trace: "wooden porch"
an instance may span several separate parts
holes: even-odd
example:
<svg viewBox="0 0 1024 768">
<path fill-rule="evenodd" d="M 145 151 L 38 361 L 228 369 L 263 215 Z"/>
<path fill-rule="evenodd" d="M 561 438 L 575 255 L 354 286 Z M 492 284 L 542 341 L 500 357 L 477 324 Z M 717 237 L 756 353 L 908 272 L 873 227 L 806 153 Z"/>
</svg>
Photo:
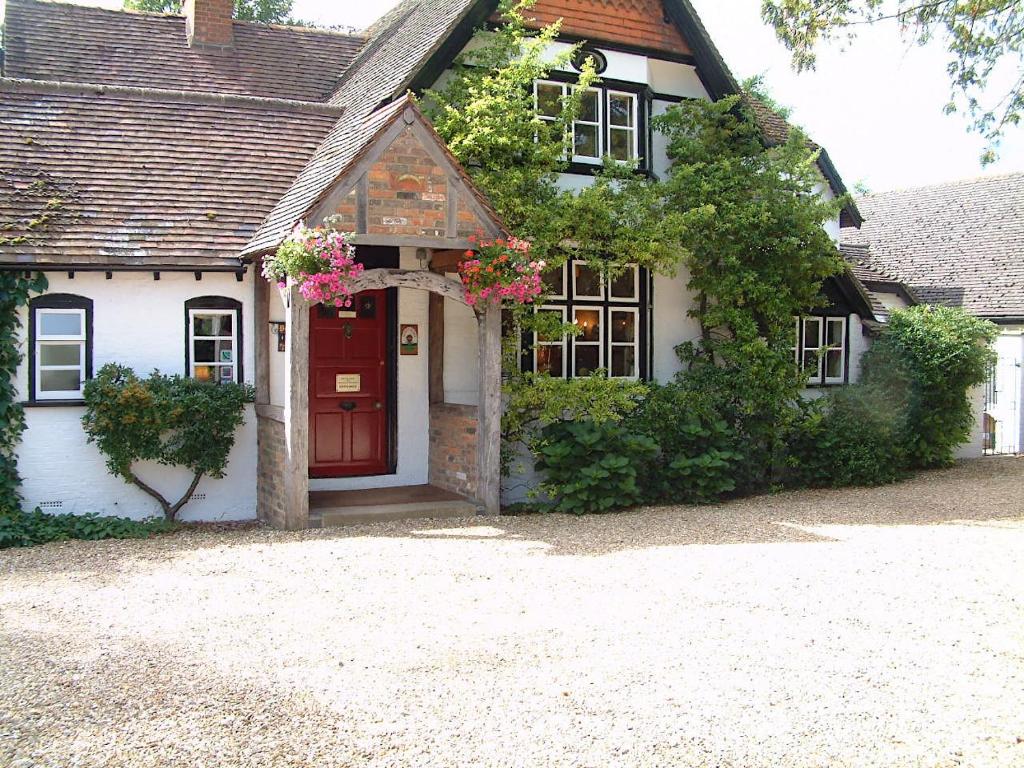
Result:
<svg viewBox="0 0 1024 768">
<path fill-rule="evenodd" d="M 483 508 L 466 497 L 432 485 L 415 485 L 373 489 L 338 491 L 313 491 L 309 493 L 309 509 L 310 527 L 333 527 L 395 520 L 468 517 L 476 516 Z"/>
</svg>

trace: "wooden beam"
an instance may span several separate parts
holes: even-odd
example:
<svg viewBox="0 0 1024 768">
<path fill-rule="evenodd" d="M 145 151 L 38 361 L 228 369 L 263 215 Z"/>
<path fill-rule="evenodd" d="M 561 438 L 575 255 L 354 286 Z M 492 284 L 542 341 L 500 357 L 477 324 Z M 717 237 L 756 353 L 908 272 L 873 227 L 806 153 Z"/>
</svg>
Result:
<svg viewBox="0 0 1024 768">
<path fill-rule="evenodd" d="M 254 281 L 254 305 L 255 341 L 254 351 L 255 357 L 255 374 L 256 404 L 270 404 L 270 359 L 271 351 L 270 347 L 269 304 L 271 286 L 267 280 L 257 277 Z M 263 270 L 256 270 L 258 275 Z"/>
<path fill-rule="evenodd" d="M 501 308 L 498 304 L 488 302 L 482 312 L 477 313 L 478 336 L 479 396 L 478 400 L 477 491 L 478 500 L 487 514 L 496 515 L 500 513 L 500 501 L 501 395 Z"/>
<path fill-rule="evenodd" d="M 457 272 L 459 263 L 467 258 L 465 254 L 467 249 L 434 249 L 431 255 L 430 266 L 432 271 L 439 272 Z"/>
<path fill-rule="evenodd" d="M 373 269 L 363 272 L 361 276 L 351 283 L 351 289 L 355 292 L 396 287 L 430 291 L 462 303 L 466 304 L 463 288 L 461 284 L 434 272 L 417 270 L 387 269 Z"/>
<path fill-rule="evenodd" d="M 308 386 L 309 364 L 309 305 L 294 286 L 289 290 L 286 327 L 285 378 L 285 441 L 287 468 L 284 479 L 286 500 L 285 525 L 288 530 L 307 529 L 309 522 L 308 454 Z"/>
<path fill-rule="evenodd" d="M 441 295 L 431 292 L 429 296 L 428 313 L 428 398 L 431 405 L 444 402 L 444 350 L 445 318 L 445 299 Z"/>
</svg>

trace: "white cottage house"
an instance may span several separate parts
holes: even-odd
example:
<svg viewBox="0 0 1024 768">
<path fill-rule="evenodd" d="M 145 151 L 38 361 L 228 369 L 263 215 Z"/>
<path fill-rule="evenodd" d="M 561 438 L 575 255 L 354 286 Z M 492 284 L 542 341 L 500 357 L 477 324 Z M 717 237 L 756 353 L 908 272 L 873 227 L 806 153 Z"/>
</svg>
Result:
<svg viewBox="0 0 1024 768">
<path fill-rule="evenodd" d="M 251 382 L 257 389 L 223 480 L 204 479 L 182 514 L 185 520 L 262 519 L 280 527 L 300 528 L 397 513 L 499 509 L 500 318 L 495 310 L 478 314 L 463 303 L 454 269 L 472 231 L 501 232 L 501 223 L 406 94 L 433 86 L 498 6 L 482 0 L 407 0 L 359 35 L 231 21 L 232 0 L 186 0 L 183 15 L 142 14 L 35 0 L 7 0 L 0 102 L 0 215 L 16 225 L 31 220 L 52 196 L 64 201 L 43 232 L 0 244 L 0 268 L 46 272 L 50 289 L 32 302 L 24 319 L 26 358 L 17 378 L 29 422 L 18 458 L 27 503 L 55 511 L 147 516 L 158 511 L 150 498 L 107 473 L 103 459 L 81 432 L 81 383 L 108 361 L 220 381 Z M 563 18 L 559 47 L 582 40 L 603 70 L 574 129 L 576 152 L 562 183 L 573 189 L 587 184 L 604 154 L 638 160 L 643 170 L 660 175 L 668 169 L 665 146 L 648 121 L 682 99 L 718 99 L 739 89 L 687 0 L 540 0 L 533 12 L 538 24 Z M 588 326 L 587 335 L 545 346 L 523 364 L 567 377 L 605 366 L 613 376 L 668 381 L 680 368 L 673 347 L 696 336 L 684 274 L 671 278 L 635 270 L 607 285 L 583 264 L 568 264 L 547 307 Z M 279 291 L 260 277 L 260 263 L 300 221 L 314 226 L 331 215 L 356 234 L 358 257 L 367 267 L 352 311 L 330 311 Z M 851 382 L 880 303 L 851 272 L 825 286 L 833 307 L 797 323 L 797 354 L 832 349 L 810 378 L 816 388 Z M 539 107 L 571 86 L 577 73 L 565 70 L 535 84 Z M 766 108 L 753 103 L 767 140 L 783 141 L 789 126 Z M 187 478 L 154 466 L 141 472 L 167 493 L 187 485 Z M 843 195 L 844 185 L 824 151 L 820 161 L 823 196 Z M 851 204 L 828 230 L 860 225 L 860 215 Z"/>
</svg>

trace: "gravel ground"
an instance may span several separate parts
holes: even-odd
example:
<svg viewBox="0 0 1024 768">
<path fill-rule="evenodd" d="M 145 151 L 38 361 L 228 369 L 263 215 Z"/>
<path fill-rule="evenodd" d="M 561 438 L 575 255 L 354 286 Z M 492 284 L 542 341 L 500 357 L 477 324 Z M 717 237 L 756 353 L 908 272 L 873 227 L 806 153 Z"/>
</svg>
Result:
<svg viewBox="0 0 1024 768">
<path fill-rule="evenodd" d="M 0 553 L 0 766 L 942 766 L 1024 766 L 1024 459 L 975 461 L 884 489 L 805 492 L 749 499 L 713 508 L 676 507 L 578 520 L 557 516 L 395 523 L 331 531 L 199 530 L 143 542 L 78 542 Z"/>
</svg>

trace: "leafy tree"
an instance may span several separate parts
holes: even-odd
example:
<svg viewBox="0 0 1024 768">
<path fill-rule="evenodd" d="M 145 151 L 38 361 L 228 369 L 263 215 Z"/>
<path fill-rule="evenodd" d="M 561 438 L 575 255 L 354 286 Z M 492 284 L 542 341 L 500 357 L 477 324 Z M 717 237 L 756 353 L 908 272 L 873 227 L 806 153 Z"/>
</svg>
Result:
<svg viewBox="0 0 1024 768">
<path fill-rule="evenodd" d="M 913 2 L 898 0 L 762 0 L 762 16 L 792 53 L 794 67 L 799 71 L 815 67 L 817 44 L 840 37 L 853 38 L 857 27 L 888 22 L 896 22 L 902 31 L 921 46 L 940 35 L 950 56 L 947 73 L 951 80 L 952 96 L 946 107 L 947 114 L 965 109 L 971 121 L 971 128 L 986 138 L 988 146 L 982 157 L 983 164 L 994 161 L 998 143 L 1007 127 L 1019 125 L 1024 111 L 1024 0 L 920 0 Z M 1012 78 L 1007 91 L 981 103 L 999 66 L 1005 66 Z"/>
<path fill-rule="evenodd" d="M 90 442 L 94 442 L 106 457 L 109 471 L 144 491 L 158 502 L 167 520 L 174 520 L 177 513 L 189 500 L 203 476 L 223 477 L 236 432 L 244 419 L 243 406 L 254 398 L 252 388 L 246 385 L 209 383 L 179 376 L 166 376 L 155 372 L 145 380 L 139 379 L 130 368 L 109 363 L 102 367 L 96 376 L 84 385 L 86 412 L 82 424 Z M 138 475 L 135 463 L 153 461 L 165 466 L 183 466 L 193 473 L 191 484 L 176 502 L 171 502 Z"/>
<path fill-rule="evenodd" d="M 770 466 L 785 424 L 805 382 L 793 359 L 793 318 L 822 303 L 821 288 L 824 279 L 843 270 L 843 262 L 822 224 L 838 215 L 844 199 L 827 201 L 817 192 L 821 181 L 815 156 L 801 130 L 794 128 L 786 144 L 767 148 L 752 117 L 745 114 L 736 95 L 717 102 L 692 101 L 677 106 L 654 121 L 656 129 L 666 134 L 672 168 L 663 188 L 670 205 L 682 213 L 689 254 L 684 260 L 696 306 L 690 313 L 700 323 L 701 338 L 682 345 L 678 351 L 689 369 L 683 379 L 687 386 L 719 395 L 715 408 L 740 432 L 751 459 L 746 466 L 756 469 L 751 485 L 764 481 L 763 470 Z"/>
<path fill-rule="evenodd" d="M 293 5 L 293 0 L 235 0 L 234 18 L 241 20 L 263 23 L 293 24 L 297 22 L 290 16 Z M 124 7 L 129 10 L 143 11 L 161 13 L 180 13 L 183 5 L 183 0 L 124 0 Z"/>
</svg>

